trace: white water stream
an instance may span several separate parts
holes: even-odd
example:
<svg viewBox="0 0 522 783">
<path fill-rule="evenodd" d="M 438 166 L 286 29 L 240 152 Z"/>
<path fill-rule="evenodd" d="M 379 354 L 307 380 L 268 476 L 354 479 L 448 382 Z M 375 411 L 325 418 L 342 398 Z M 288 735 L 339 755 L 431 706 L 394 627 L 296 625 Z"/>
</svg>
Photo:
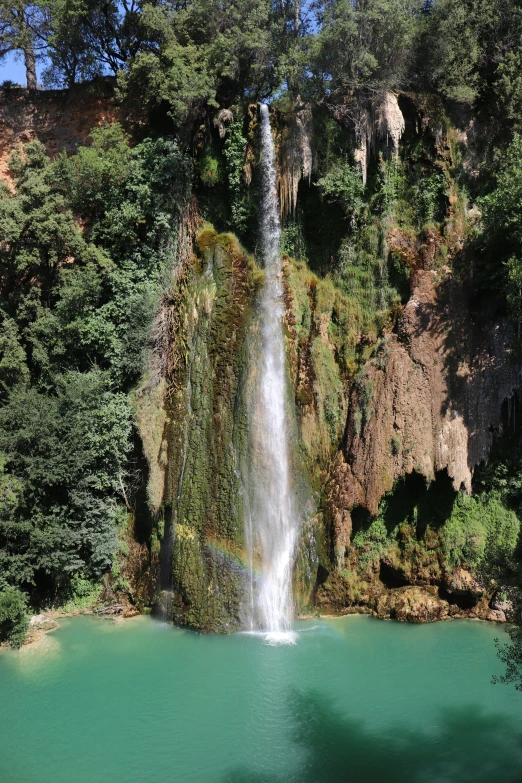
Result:
<svg viewBox="0 0 522 783">
<path fill-rule="evenodd" d="M 298 522 L 292 488 L 292 480 L 289 456 L 289 441 L 287 413 L 287 381 L 283 323 L 284 309 L 280 244 L 281 237 L 274 148 L 267 105 L 261 105 L 262 192 L 261 213 L 261 234 L 262 258 L 266 279 L 259 301 L 260 339 L 254 374 L 255 384 L 250 409 L 250 430 L 251 470 L 249 483 L 251 497 L 249 542 L 252 559 L 259 557 L 260 563 L 250 627 L 268 633 L 274 641 L 288 633 L 293 619 L 292 579 L 293 561 L 298 529 Z"/>
</svg>

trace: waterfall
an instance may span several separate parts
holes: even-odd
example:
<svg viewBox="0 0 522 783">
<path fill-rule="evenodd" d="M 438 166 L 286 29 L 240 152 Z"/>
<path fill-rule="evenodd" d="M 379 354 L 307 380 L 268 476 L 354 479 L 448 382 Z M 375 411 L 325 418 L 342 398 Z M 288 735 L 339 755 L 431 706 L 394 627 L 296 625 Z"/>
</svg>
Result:
<svg viewBox="0 0 522 783">
<path fill-rule="evenodd" d="M 283 635 L 289 631 L 293 618 L 292 577 L 293 561 L 298 529 L 289 456 L 286 361 L 283 328 L 284 307 L 280 245 L 281 231 L 276 183 L 275 156 L 267 105 L 261 105 L 262 192 L 260 232 L 261 236 L 262 261 L 266 278 L 259 302 L 259 340 L 255 357 L 254 382 L 250 404 L 250 438 L 251 462 L 249 484 L 251 500 L 249 512 L 251 529 L 247 535 L 252 561 L 255 554 L 259 561 L 259 571 L 256 582 L 257 587 L 252 625 L 272 636 Z"/>
</svg>

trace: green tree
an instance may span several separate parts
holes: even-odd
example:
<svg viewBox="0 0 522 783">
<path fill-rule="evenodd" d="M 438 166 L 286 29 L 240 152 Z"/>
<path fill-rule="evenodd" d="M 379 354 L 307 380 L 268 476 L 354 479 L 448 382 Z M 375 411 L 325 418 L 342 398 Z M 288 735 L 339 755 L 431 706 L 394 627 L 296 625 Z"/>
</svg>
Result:
<svg viewBox="0 0 522 783">
<path fill-rule="evenodd" d="M 413 47 L 417 30 L 417 19 L 422 3 L 417 0 L 324 0 L 320 4 L 319 22 L 320 29 L 313 43 L 313 67 L 328 92 L 338 89 L 349 89 L 365 87 L 376 89 L 391 89 L 400 87 L 406 76 L 409 63 L 413 55 Z"/>
<path fill-rule="evenodd" d="M 522 137 L 517 132 L 508 147 L 497 151 L 490 192 L 478 200 L 482 211 L 482 223 L 477 242 L 481 257 L 481 266 L 479 270 L 484 277 L 485 283 L 490 289 L 493 282 L 506 298 L 516 323 L 520 318 L 520 265 L 518 261 L 522 248 Z"/>
<path fill-rule="evenodd" d="M 82 0 L 51 0 L 51 2 L 45 2 L 42 7 L 46 22 L 46 55 L 48 64 L 43 74 L 43 82 L 46 87 L 70 87 L 78 82 L 89 80 L 104 73 L 104 63 L 99 59 L 98 54 L 92 47 L 85 30 L 85 23 L 88 5 Z"/>
<path fill-rule="evenodd" d="M 22 53 L 26 72 L 27 88 L 32 89 L 37 89 L 36 60 L 37 51 L 45 47 L 45 28 L 41 8 L 38 2 L 27 3 L 22 0 L 0 0 L 0 58 L 11 52 Z"/>
<path fill-rule="evenodd" d="M 7 457 L 8 473 L 4 478 L 10 488 L 12 498 L 0 517 L 0 563 L 3 573 L 8 580 L 29 590 L 33 584 L 43 594 L 54 596 L 57 589 L 65 585 L 73 573 L 80 570 L 99 577 L 111 564 L 117 543 L 118 510 L 117 499 L 121 492 L 121 481 L 126 474 L 131 432 L 130 410 L 125 396 L 108 390 L 104 375 L 95 370 L 90 373 L 70 373 L 57 381 L 55 394 L 47 394 L 34 389 L 13 391 L 7 404 L 0 411 L 0 448 Z"/>
<path fill-rule="evenodd" d="M 120 89 L 127 98 L 142 101 L 144 97 L 148 105 L 157 105 L 163 102 L 170 107 L 171 114 L 179 124 L 190 114 L 196 114 L 208 106 L 229 105 L 238 99 L 246 97 L 254 99 L 273 85 L 274 64 L 271 34 L 271 5 L 269 0 L 227 0 L 219 4 L 210 0 L 191 0 L 185 3 L 162 5 L 144 4 L 141 22 L 147 44 L 128 61 L 128 69 L 119 74 Z"/>
<path fill-rule="evenodd" d="M 87 243 L 65 202 L 63 195 L 56 190 L 54 179 L 54 172 L 41 142 L 35 141 L 24 146 L 23 153 L 16 152 L 10 158 L 9 165 L 13 173 L 16 193 L 12 194 L 5 186 L 0 194 L 0 233 L 2 237 L 3 249 L 0 259 L 0 272 L 3 282 L 0 300 L 9 311 L 20 297 L 38 282 L 44 299 L 49 297 L 60 267 L 73 261 L 101 260 L 100 255 L 93 246 Z"/>
<path fill-rule="evenodd" d="M 27 600 L 23 593 L 14 587 L 6 586 L 0 589 L 0 642 L 5 641 L 9 642 L 14 647 L 20 647 L 24 642 L 28 626 L 27 609 Z"/>
<path fill-rule="evenodd" d="M 419 45 L 418 69 L 426 75 L 428 87 L 440 90 L 445 96 L 460 101 L 473 102 L 477 101 L 491 113 L 516 122 L 522 121 L 522 73 L 520 67 L 522 52 L 522 3 L 518 0 L 438 0 L 430 6 L 422 39 Z"/>
<path fill-rule="evenodd" d="M 316 183 L 322 193 L 328 200 L 336 202 L 340 204 L 345 212 L 350 218 L 354 218 L 359 211 L 363 203 L 362 199 L 364 190 L 361 176 L 357 169 L 349 160 L 343 159 L 337 161 L 331 169 L 322 177 Z"/>
<path fill-rule="evenodd" d="M 9 162 L 15 178 L 16 191 L 4 190 L 0 202 L 0 223 L 5 251 L 0 261 L 3 284 L 0 298 L 3 327 L 0 345 L 0 572 L 8 583 L 26 591 L 35 603 L 56 599 L 69 589 L 73 577 L 94 581 L 111 568 L 125 506 L 132 460 L 132 418 L 127 393 L 141 373 L 152 321 L 175 264 L 176 227 L 189 192 L 192 165 L 172 139 L 147 139 L 133 147 L 119 125 L 94 130 L 91 146 L 68 158 L 63 155 L 51 164 L 41 144 L 30 143 Z M 82 233 L 71 209 L 83 222 Z"/>
</svg>

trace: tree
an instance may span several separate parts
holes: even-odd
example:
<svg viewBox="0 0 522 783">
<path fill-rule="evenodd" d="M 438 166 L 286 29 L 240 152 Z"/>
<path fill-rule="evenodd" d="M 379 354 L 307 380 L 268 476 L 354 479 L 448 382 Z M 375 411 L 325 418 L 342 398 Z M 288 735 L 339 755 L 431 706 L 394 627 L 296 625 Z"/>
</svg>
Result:
<svg viewBox="0 0 522 783">
<path fill-rule="evenodd" d="M 47 38 L 46 42 L 48 65 L 43 74 L 43 81 L 45 86 L 65 86 L 69 87 L 78 82 L 92 79 L 103 74 L 104 66 L 93 50 L 86 34 L 84 22 L 86 14 L 86 6 L 83 0 L 52 0 L 41 6 L 46 20 Z"/>
<path fill-rule="evenodd" d="M 191 163 L 172 139 L 147 139 L 132 148 L 119 124 L 93 130 L 92 145 L 51 162 L 38 142 L 29 143 L 10 160 L 16 190 L 3 189 L 0 200 L 1 273 L 0 314 L 3 329 L 0 338 L 0 574 L 4 580 L 28 593 L 34 603 L 58 599 L 76 578 L 98 580 L 111 566 L 117 548 L 119 525 L 127 513 L 123 498 L 133 457 L 131 411 L 127 393 L 141 375 L 151 325 L 161 293 L 172 272 L 176 228 L 189 191 Z M 83 233 L 71 209 L 82 219 Z"/>
<path fill-rule="evenodd" d="M 0 232 L 2 252 L 0 260 L 0 274 L 3 282 L 0 300 L 7 309 L 38 281 L 44 298 L 49 295 L 59 268 L 73 260 L 92 260 L 101 258 L 95 248 L 87 243 L 73 218 L 71 211 L 66 209 L 64 197 L 56 190 L 52 167 L 42 144 L 35 140 L 24 146 L 23 154 L 16 152 L 10 157 L 9 164 L 14 176 L 16 191 L 14 196 L 5 185 L 0 194 Z"/>
<path fill-rule="evenodd" d="M 121 492 L 120 480 L 125 476 L 130 434 L 130 411 L 125 395 L 109 391 L 105 374 L 95 370 L 89 373 L 69 373 L 56 380 L 56 390 L 50 394 L 33 389 L 13 391 L 7 405 L 0 409 L 0 449 L 6 457 L 3 480 L 12 495 L 12 501 L 0 508 L 0 567 L 5 578 L 27 589 L 36 584 L 41 596 L 54 597 L 57 589 L 66 585 L 72 574 L 81 571 L 97 577 L 110 567 L 117 544 L 118 506 L 116 500 Z"/>
<path fill-rule="evenodd" d="M 165 5 L 145 4 L 140 21 L 146 43 L 128 60 L 128 69 L 119 73 L 120 88 L 125 96 L 143 101 L 143 96 L 150 105 L 167 104 L 176 122 L 182 122 L 187 115 L 209 106 L 215 107 L 229 105 L 242 98 L 256 99 L 261 94 L 266 94 L 273 85 L 274 60 L 271 33 L 272 10 L 270 0 L 226 0 L 219 4 L 212 0 L 190 0 L 189 2 Z"/>
<path fill-rule="evenodd" d="M 28 626 L 27 609 L 27 600 L 23 593 L 15 587 L 6 586 L 2 589 L 0 586 L 0 642 L 5 641 L 9 642 L 14 647 L 19 647 L 23 644 Z"/>
<path fill-rule="evenodd" d="M 518 259 L 522 250 L 522 137 L 516 132 L 511 142 L 505 149 L 497 150 L 492 176 L 492 186 L 489 192 L 478 201 L 482 210 L 482 223 L 477 243 L 481 253 L 481 271 L 490 288 L 493 281 L 507 299 L 516 321 L 520 320 L 520 294 L 521 274 Z"/>
<path fill-rule="evenodd" d="M 44 47 L 45 35 L 43 27 L 43 17 L 41 9 L 37 2 L 29 3 L 18 0 L 0 0 L 0 58 L 11 52 L 19 52 L 23 53 L 28 89 L 37 89 L 36 59 L 37 51 Z"/>
<path fill-rule="evenodd" d="M 476 102 L 493 114 L 517 122 L 522 121 L 522 76 L 520 68 L 522 52 L 522 2 L 518 0 L 438 0 L 428 9 L 423 37 L 419 44 L 418 68 L 425 77 L 425 87 L 438 90 L 444 95 L 455 100 L 472 103 Z"/>
<path fill-rule="evenodd" d="M 377 89 L 391 89 L 400 87 L 406 76 L 409 62 L 412 58 L 418 17 L 422 4 L 420 0 L 324 0 L 319 5 L 319 19 L 320 29 L 313 44 L 313 69 L 328 92 L 338 89 L 368 88 Z"/>
</svg>

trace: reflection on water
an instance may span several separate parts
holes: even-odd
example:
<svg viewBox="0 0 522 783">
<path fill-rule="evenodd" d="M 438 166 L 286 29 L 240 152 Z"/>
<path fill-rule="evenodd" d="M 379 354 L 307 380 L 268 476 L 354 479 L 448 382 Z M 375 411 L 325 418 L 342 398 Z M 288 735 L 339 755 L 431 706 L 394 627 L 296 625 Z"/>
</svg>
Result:
<svg viewBox="0 0 522 783">
<path fill-rule="evenodd" d="M 302 747 L 304 758 L 302 765 L 289 776 L 262 773 L 246 766 L 236 768 L 222 778 L 223 783 L 298 783 L 316 783 L 320 781 L 349 781 L 355 783 L 433 783 L 445 781 L 507 783 L 520 783 L 522 766 L 522 736 L 505 715 L 485 712 L 484 708 L 471 704 L 464 707 L 442 710 L 436 714 L 432 731 L 424 731 L 399 724 L 377 735 L 361 721 L 347 717 L 318 692 L 290 690 L 287 695 L 289 709 L 295 717 L 294 740 Z M 489 759 L 479 751 L 487 747 Z"/>
<path fill-rule="evenodd" d="M 383 783 L 513 783 L 522 779 L 522 695 L 511 688 L 491 685 L 491 675 L 500 672 L 493 639 L 504 631 L 486 624 L 461 621 L 419 627 L 356 617 L 344 620 L 312 621 L 296 625 L 291 644 L 269 644 L 266 635 L 202 636 L 142 617 L 120 625 L 87 617 L 68 620 L 38 647 L 0 654 L 0 699 L 4 708 L 0 710 L 0 781 L 8 783 L 156 783 L 160 780 L 196 783 Z"/>
</svg>

